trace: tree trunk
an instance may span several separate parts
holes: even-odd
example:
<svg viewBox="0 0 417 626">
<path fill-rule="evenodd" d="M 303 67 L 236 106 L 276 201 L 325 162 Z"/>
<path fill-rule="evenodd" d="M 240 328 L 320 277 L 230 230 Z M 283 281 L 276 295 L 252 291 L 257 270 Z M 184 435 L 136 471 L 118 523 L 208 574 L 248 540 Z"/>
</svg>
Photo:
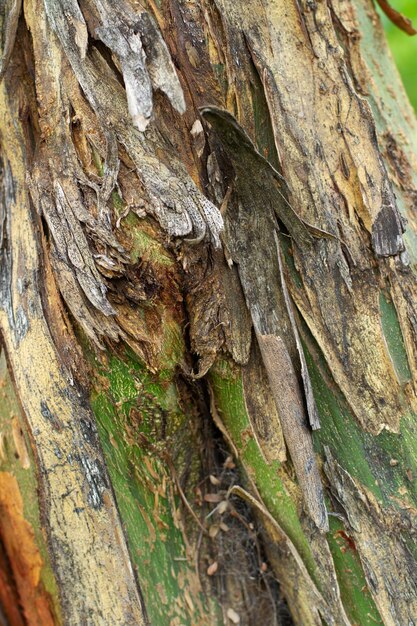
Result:
<svg viewBox="0 0 417 626">
<path fill-rule="evenodd" d="M 157 626 L 236 624 L 414 625 L 417 612 L 415 570 L 417 318 L 416 122 L 385 43 L 381 26 L 371 0 L 290 0 L 120 2 L 111 0 L 7 0 L 0 5 L 2 36 L 0 124 L 1 192 L 0 221 L 0 327 L 3 347 L 0 374 L 0 622 L 11 625 L 150 624 Z"/>
</svg>

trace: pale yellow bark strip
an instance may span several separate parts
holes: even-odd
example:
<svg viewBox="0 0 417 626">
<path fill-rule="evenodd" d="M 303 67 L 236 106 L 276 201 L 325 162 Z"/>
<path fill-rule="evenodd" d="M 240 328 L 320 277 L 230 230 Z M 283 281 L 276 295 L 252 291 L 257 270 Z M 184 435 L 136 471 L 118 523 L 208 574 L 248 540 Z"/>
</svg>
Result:
<svg viewBox="0 0 417 626">
<path fill-rule="evenodd" d="M 36 216 L 32 214 L 26 187 L 25 163 L 18 128 L 17 111 L 11 110 L 3 83 L 0 96 L 0 126 L 8 199 L 2 206 L 5 213 L 4 229 L 8 239 L 3 241 L 11 256 L 8 275 L 7 267 L 3 267 L 3 289 L 10 289 L 8 300 L 10 308 L 0 310 L 0 325 L 20 401 L 28 422 L 38 462 L 41 508 L 60 591 L 64 618 L 67 625 L 92 624 L 145 624 L 139 595 L 115 501 L 109 483 L 93 419 L 81 391 L 74 386 L 71 373 L 62 364 L 56 351 L 44 316 L 39 283 L 40 261 L 35 233 Z"/>
</svg>

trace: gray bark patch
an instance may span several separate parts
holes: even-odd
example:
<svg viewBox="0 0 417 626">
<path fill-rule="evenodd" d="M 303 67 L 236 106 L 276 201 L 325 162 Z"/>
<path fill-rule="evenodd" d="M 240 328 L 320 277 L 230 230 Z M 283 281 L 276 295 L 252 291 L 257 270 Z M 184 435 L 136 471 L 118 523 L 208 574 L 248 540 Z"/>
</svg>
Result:
<svg viewBox="0 0 417 626">
<path fill-rule="evenodd" d="M 383 257 L 394 256 L 399 254 L 405 250 L 405 247 L 402 235 L 404 231 L 404 226 L 403 221 L 396 208 L 390 204 L 384 204 L 377 216 L 372 227 L 372 242 L 373 248 L 377 256 Z"/>
</svg>

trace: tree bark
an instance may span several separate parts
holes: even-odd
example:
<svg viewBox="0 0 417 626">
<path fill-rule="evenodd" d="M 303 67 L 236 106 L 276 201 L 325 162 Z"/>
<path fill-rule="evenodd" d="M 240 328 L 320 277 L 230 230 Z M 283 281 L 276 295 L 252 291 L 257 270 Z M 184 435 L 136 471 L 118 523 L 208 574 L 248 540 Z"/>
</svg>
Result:
<svg viewBox="0 0 417 626">
<path fill-rule="evenodd" d="M 415 570 L 417 318 L 416 124 L 371 1 L 231 0 L 119 2 L 115 0 L 6 0 L 1 7 L 0 157 L 1 161 L 0 249 L 0 326 L 3 351 L 0 362 L 0 603 L 6 624 L 149 624 L 153 625 L 284 624 L 311 625 L 413 625 L 417 611 Z"/>
</svg>

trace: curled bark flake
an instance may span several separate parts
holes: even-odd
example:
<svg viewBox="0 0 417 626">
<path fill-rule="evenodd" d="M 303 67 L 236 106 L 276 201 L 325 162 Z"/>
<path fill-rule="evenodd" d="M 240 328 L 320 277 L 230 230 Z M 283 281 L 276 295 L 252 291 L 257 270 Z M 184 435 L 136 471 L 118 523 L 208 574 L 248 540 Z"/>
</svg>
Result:
<svg viewBox="0 0 417 626">
<path fill-rule="evenodd" d="M 95 37 L 101 40 L 116 56 L 121 68 L 125 84 L 128 107 L 133 123 L 140 131 L 144 131 L 151 119 L 153 108 L 153 89 L 159 89 L 165 93 L 174 107 L 182 114 L 185 110 L 185 102 L 182 90 L 166 45 L 151 17 L 144 11 L 138 14 L 134 13 L 127 4 L 108 0 L 92 0 L 85 4 L 95 18 L 91 29 Z M 66 54 L 70 49 L 73 54 L 68 57 L 75 71 L 79 70 L 86 53 L 87 37 L 87 25 L 76 0 L 45 0 L 45 5 L 49 19 L 60 40 Z"/>
<path fill-rule="evenodd" d="M 262 453 L 267 463 L 278 461 L 283 464 L 287 459 L 285 442 L 280 419 L 274 399 L 271 395 L 266 371 L 257 342 L 253 341 L 251 347 L 250 360 L 242 370 L 242 383 L 246 409 Z"/>
<path fill-rule="evenodd" d="M 51 263 L 56 277 L 60 292 L 68 308 L 74 317 L 80 324 L 87 336 L 100 348 L 104 348 L 103 344 L 100 338 L 104 335 L 115 341 L 119 340 L 116 328 L 105 316 L 101 316 L 96 312 L 90 310 L 86 303 L 84 294 L 74 274 L 68 265 L 61 259 L 59 254 L 54 250 L 51 251 Z"/>
<path fill-rule="evenodd" d="M 403 263 L 403 225 L 398 217 L 396 202 L 378 146 L 374 120 L 368 103 L 358 95 L 353 83 L 349 67 L 331 22 L 328 3 L 301 3 L 303 17 L 318 61 L 303 59 L 291 38 L 282 39 L 281 31 L 273 31 L 249 12 L 240 13 L 241 18 L 246 20 L 244 28 L 249 49 L 264 88 L 279 153 L 283 155 L 283 167 L 291 192 L 291 201 L 295 206 L 305 209 L 316 207 L 325 220 L 324 224 L 337 224 L 358 266 L 349 268 L 342 249 L 330 244 L 321 247 L 320 254 L 310 254 L 307 248 L 296 250 L 296 263 L 302 270 L 302 285 L 289 278 L 292 297 L 330 365 L 335 380 L 344 394 L 362 427 L 373 433 L 380 432 L 385 425 L 396 432 L 403 412 L 400 400 L 401 392 L 391 364 L 387 358 L 385 344 L 378 319 L 369 314 L 377 297 L 377 276 L 368 269 L 373 266 L 369 256 L 379 256 L 378 251 L 391 254 Z M 389 205 L 390 219 L 394 222 L 389 234 L 379 233 L 378 215 L 385 205 Z M 267 16 L 276 23 L 289 19 L 285 8 L 277 5 Z M 339 166 L 342 151 L 349 165 L 349 182 Z M 291 18 L 288 33 L 295 28 L 299 37 L 304 36 L 298 23 Z M 295 81 L 292 69 L 295 56 L 299 59 L 298 76 Z M 369 248 L 369 238 L 375 221 L 377 236 L 372 237 L 372 254 Z M 328 87 L 336 82 L 339 86 L 336 98 Z M 369 272 L 365 281 L 358 272 L 359 267 Z M 368 363 L 366 379 L 363 374 L 363 361 Z"/>
<path fill-rule="evenodd" d="M 106 86 L 106 93 L 94 117 L 64 61 L 60 75 L 48 60 L 51 58 L 61 60 L 58 45 L 53 35 L 48 33 L 46 16 L 41 3 L 35 20 L 29 11 L 27 17 L 36 53 L 47 47 L 50 53 L 46 62 L 37 65 L 36 86 L 40 100 L 49 100 L 54 104 L 41 112 L 40 123 L 45 139 L 40 145 L 31 169 L 30 190 L 35 207 L 44 217 L 50 231 L 51 261 L 57 280 L 57 286 L 69 310 L 88 336 L 97 346 L 102 347 L 105 339 L 113 341 L 125 340 L 152 370 L 156 367 L 159 339 L 148 329 L 146 320 L 131 306 L 130 301 L 142 296 L 141 283 L 137 289 L 132 283 L 122 294 L 118 279 L 131 264 L 130 258 L 111 230 L 109 199 L 113 189 L 118 184 L 119 168 L 119 149 L 117 132 L 103 123 L 103 133 L 97 133 L 96 122 L 113 96 L 117 107 L 122 89 L 110 73 L 111 80 Z M 89 144 L 94 146 L 98 159 L 104 159 L 101 178 L 94 168 L 81 169 L 91 157 Z M 86 67 L 84 85 L 91 81 L 91 90 L 95 90 L 93 66 L 88 54 L 81 65 Z M 80 163 L 74 142 L 80 147 L 79 137 L 86 139 L 81 149 L 86 151 Z M 127 134 L 135 133 L 138 144 L 142 135 L 125 123 Z M 77 121 L 77 134 L 71 133 L 70 119 Z M 70 115 L 70 104 L 64 94 L 70 92 L 73 115 Z M 112 304 L 107 298 L 111 292 Z M 50 135 L 51 126 L 56 130 Z M 113 83 L 118 86 L 111 90 Z"/>
<path fill-rule="evenodd" d="M 88 244 L 79 222 L 75 220 L 71 207 L 59 182 L 55 181 L 55 205 L 60 216 L 60 230 L 54 232 L 55 240 L 61 239 L 61 247 L 62 243 L 66 248 L 68 259 L 73 266 L 79 283 L 87 297 L 93 305 L 105 315 L 113 315 L 115 311 L 106 298 L 106 288 L 99 276 Z M 61 235 L 64 232 L 66 236 L 66 241 L 62 242 Z"/>
<path fill-rule="evenodd" d="M 210 123 L 222 145 L 235 171 L 235 196 L 227 204 L 225 212 L 225 239 L 233 260 L 237 264 L 240 280 L 256 334 L 284 434 L 309 513 L 319 529 L 326 532 L 328 524 L 321 480 L 312 445 L 312 435 L 307 424 L 308 418 L 315 429 L 319 427 L 318 415 L 300 341 L 283 275 L 278 244 L 276 215 L 285 224 L 299 246 L 306 245 L 311 249 L 312 236 L 308 226 L 297 214 L 287 201 L 285 182 L 280 174 L 257 152 L 248 136 L 232 115 L 215 107 L 205 107 L 201 112 L 205 120 Z M 306 392 L 303 396 L 303 386 Z"/>
<path fill-rule="evenodd" d="M 52 235 L 51 250 L 51 263 L 56 275 L 58 288 L 69 310 L 88 336 L 99 348 L 103 348 L 103 338 L 116 342 L 122 339 L 147 363 L 151 369 L 155 366 L 155 353 L 158 347 L 153 345 L 144 328 L 144 322 L 139 315 L 134 314 L 125 302 L 128 295 L 123 298 L 123 302 L 111 304 L 108 299 L 108 289 L 113 287 L 112 279 L 120 273 L 119 266 L 123 273 L 129 258 L 122 254 L 105 240 L 105 248 L 110 256 L 93 254 L 89 240 L 68 199 L 71 193 L 79 193 L 78 187 L 71 187 L 72 182 L 61 179 L 62 185 L 57 181 L 50 186 L 54 188 L 55 194 L 49 194 L 44 188 L 36 189 L 33 180 L 31 186 L 32 197 L 38 209 L 44 216 Z M 110 275 L 110 280 L 106 281 L 96 267 L 104 268 Z M 100 240 L 100 227 L 97 231 L 93 229 L 94 242 L 96 246 Z M 89 215 L 91 228 L 94 223 L 93 217 Z M 112 233 L 107 233 L 107 240 L 112 240 Z M 111 288 L 113 300 L 117 299 Z"/>
<path fill-rule="evenodd" d="M 55 180 L 55 183 L 49 182 L 48 187 L 38 186 L 32 195 L 36 205 L 45 218 L 53 238 L 53 243 L 56 255 L 72 272 L 88 300 L 100 311 L 105 315 L 114 315 L 115 311 L 106 298 L 106 288 L 99 275 L 94 262 L 85 234 L 61 183 Z M 32 191 L 38 182 L 35 169 L 35 176 L 32 180 Z M 49 191 L 53 187 L 53 194 Z"/>
<path fill-rule="evenodd" d="M 271 389 L 278 411 L 285 440 L 288 447 L 300 487 L 308 510 L 317 527 L 322 531 L 327 532 L 329 528 L 322 484 L 314 452 L 311 433 L 305 422 L 305 410 L 300 388 L 294 368 L 289 354 L 282 339 L 273 335 L 256 334 L 270 383 Z"/>
<path fill-rule="evenodd" d="M 103 348 L 102 337 L 117 341 L 121 338 L 127 339 L 125 333 L 121 331 L 114 319 L 116 311 L 107 298 L 107 286 L 97 267 L 103 264 L 96 260 L 90 242 L 94 241 L 96 247 L 103 246 L 107 253 L 107 265 L 112 266 L 114 274 L 120 264 L 124 265 L 128 261 L 128 257 L 110 230 L 96 220 L 84 204 L 78 182 L 80 178 L 85 182 L 85 176 L 79 173 L 75 179 L 62 177 L 55 179 L 56 173 L 53 169 L 49 172 L 45 163 L 46 156 L 41 152 L 32 170 L 29 186 L 33 202 L 39 214 L 43 215 L 51 234 L 51 263 L 56 276 L 58 289 L 72 314 L 92 341 L 99 347 Z M 65 148 L 61 152 L 61 159 L 66 160 L 69 169 L 77 171 L 77 165 L 69 155 L 71 143 L 69 138 Z M 50 142 L 47 147 L 53 153 L 58 153 L 60 148 Z"/>
<path fill-rule="evenodd" d="M 402 253 L 405 249 L 402 233 L 405 231 L 404 224 L 404 220 L 400 215 L 396 206 L 391 203 L 391 193 L 383 193 L 383 197 L 384 203 L 380 211 L 377 215 L 372 226 L 372 242 L 373 248 L 377 256 L 383 257 L 394 256 Z"/>
<path fill-rule="evenodd" d="M 320 420 L 313 392 L 312 384 L 310 378 L 297 326 L 296 325 L 294 314 L 290 297 L 285 280 L 278 236 L 275 232 L 275 240 L 277 249 L 277 253 L 282 289 L 287 310 L 297 347 L 300 363 L 301 374 L 310 426 L 314 430 L 320 429 Z"/>
<path fill-rule="evenodd" d="M 170 169 L 165 165 L 142 144 L 138 142 L 128 133 L 124 133 L 119 137 L 135 164 L 138 175 L 148 193 L 151 200 L 150 211 L 161 225 L 171 236 L 184 237 L 189 233 L 193 233 L 193 238 L 196 243 L 206 237 L 210 239 L 215 248 L 221 248 L 220 234 L 223 229 L 223 220 L 218 208 L 201 193 L 193 181 L 189 178 L 181 164 L 173 159 L 170 164 Z"/>
<path fill-rule="evenodd" d="M 196 242 L 207 239 L 217 248 L 221 247 L 220 234 L 223 228 L 223 220 L 218 208 L 203 195 L 176 156 L 169 148 L 155 128 L 149 127 L 145 133 L 140 133 L 126 123 L 127 109 L 123 91 L 107 63 L 97 50 L 92 51 L 81 64 L 72 46 L 68 46 L 66 53 L 84 93 L 105 127 L 111 126 L 119 142 L 126 150 L 135 167 L 139 178 L 148 196 L 148 212 L 153 215 L 168 234 L 175 237 L 184 237 L 190 233 Z M 169 154 L 169 162 L 163 163 L 160 156 L 163 151 Z M 71 86 L 75 101 L 80 97 Z"/>
</svg>

